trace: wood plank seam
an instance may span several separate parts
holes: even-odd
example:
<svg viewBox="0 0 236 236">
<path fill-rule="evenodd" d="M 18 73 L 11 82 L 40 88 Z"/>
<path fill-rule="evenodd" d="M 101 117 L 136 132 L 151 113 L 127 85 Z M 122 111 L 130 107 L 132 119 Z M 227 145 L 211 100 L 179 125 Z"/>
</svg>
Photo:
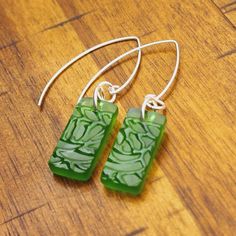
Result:
<svg viewBox="0 0 236 236">
<path fill-rule="evenodd" d="M 26 35 L 25 38 L 15 40 L 14 38 L 10 43 L 0 45 L 0 51 L 4 49 L 5 49 L 9 48 L 14 47 L 19 43 L 25 40 L 27 40 L 32 37 L 36 36 L 40 33 L 42 33 L 46 31 L 52 30 L 59 27 L 63 27 L 63 26 L 68 24 L 69 23 L 79 20 L 84 17 L 90 14 L 95 12 L 97 10 L 95 9 L 84 13 L 78 14 L 75 15 L 60 22 L 56 24 L 46 27 L 39 31 L 29 35 Z"/>
<path fill-rule="evenodd" d="M 133 236 L 143 233 L 146 229 L 147 231 L 147 227 L 142 227 L 140 228 L 135 230 L 131 232 L 126 234 L 126 236 Z"/>
<path fill-rule="evenodd" d="M 24 216 L 33 212 L 44 207 L 45 206 L 49 204 L 47 203 L 40 205 L 34 208 L 30 209 L 27 211 L 19 214 L 13 217 L 8 219 L 1 223 L 0 224 L 1 225 L 6 224 L 14 220 Z"/>
<path fill-rule="evenodd" d="M 234 29 L 236 29 L 236 25 L 232 22 L 226 14 L 227 13 L 223 11 L 225 10 L 221 10 L 223 9 L 213 0 L 211 0 L 211 1 L 216 8 L 220 11 L 224 18 L 233 28 Z"/>
<path fill-rule="evenodd" d="M 223 57 L 230 56 L 236 53 L 236 48 L 231 50 L 230 50 L 226 52 L 219 56 L 218 55 L 218 59 L 225 58 Z"/>
<path fill-rule="evenodd" d="M 58 27 L 61 27 L 68 23 L 78 20 L 87 15 L 94 12 L 96 10 L 92 10 L 81 14 L 76 15 L 72 17 L 58 23 L 54 25 L 47 27 L 40 32 L 43 32 L 54 29 Z"/>
<path fill-rule="evenodd" d="M 225 4 L 225 5 L 221 7 L 222 11 L 224 14 L 227 13 L 231 12 L 236 10 L 236 1 L 232 1 L 234 2 L 231 2 L 227 4 Z"/>
</svg>

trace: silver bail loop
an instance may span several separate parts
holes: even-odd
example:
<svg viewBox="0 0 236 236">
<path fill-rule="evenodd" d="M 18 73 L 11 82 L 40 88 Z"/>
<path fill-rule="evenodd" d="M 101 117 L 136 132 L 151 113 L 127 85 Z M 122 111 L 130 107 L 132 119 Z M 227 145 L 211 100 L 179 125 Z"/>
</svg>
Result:
<svg viewBox="0 0 236 236">
<path fill-rule="evenodd" d="M 111 94 L 113 93 L 109 92 L 114 90 L 114 84 L 113 86 L 110 82 L 106 81 L 102 81 L 104 82 L 100 82 L 97 86 L 94 91 L 94 97 L 93 95 L 94 103 L 95 107 L 97 108 L 98 103 L 98 99 L 102 101 L 105 101 L 113 103 L 116 99 L 117 94 L 115 93 Z M 105 99 L 103 92 L 104 92 L 104 88 L 103 88 L 105 85 L 108 86 L 108 91 L 111 96 L 111 98 L 109 100 Z"/>
</svg>

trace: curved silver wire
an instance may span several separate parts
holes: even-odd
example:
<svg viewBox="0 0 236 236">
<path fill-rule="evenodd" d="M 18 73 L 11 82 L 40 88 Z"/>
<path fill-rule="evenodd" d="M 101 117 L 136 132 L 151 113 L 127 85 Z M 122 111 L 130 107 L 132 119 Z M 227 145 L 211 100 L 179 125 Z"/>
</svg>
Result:
<svg viewBox="0 0 236 236">
<path fill-rule="evenodd" d="M 129 37 L 124 37 L 111 40 L 102 43 L 94 46 L 77 55 L 77 56 L 73 58 L 59 69 L 51 78 L 47 83 L 43 90 L 41 94 L 38 102 L 38 106 L 41 106 L 45 96 L 48 90 L 61 73 L 62 73 L 70 66 L 83 57 L 96 50 L 109 45 L 120 42 L 125 41 L 129 41 L 134 40 L 136 41 L 138 46 L 140 47 L 141 46 L 139 38 L 135 36 L 127 36 Z M 102 69 L 102 73 L 97 73 L 88 83 L 82 91 L 77 102 L 78 103 L 87 91 L 92 84 L 97 80 L 99 76 L 107 70 L 112 64 L 108 63 L 108 65 L 104 66 Z M 119 91 L 123 90 L 128 84 L 132 81 L 136 74 L 140 65 L 141 59 L 141 49 L 138 49 L 138 56 L 136 64 L 134 69 L 132 73 L 128 79 L 123 85 L 119 87 L 120 89 Z M 117 87 L 117 85 L 114 86 Z"/>
<path fill-rule="evenodd" d="M 172 75 L 169 81 L 165 87 L 161 92 L 159 95 L 151 94 L 146 95 L 144 101 L 142 105 L 142 117 L 144 120 L 145 114 L 145 110 L 147 106 L 151 108 L 152 109 L 159 110 L 164 109 L 166 108 L 165 103 L 161 100 L 160 99 L 167 91 L 170 88 L 174 81 L 176 77 L 178 71 L 180 58 L 180 51 L 178 41 L 170 39 L 172 40 L 164 40 L 156 41 L 149 43 L 133 49 L 119 56 L 105 66 L 109 67 L 115 63 L 128 55 L 129 55 L 138 50 L 148 47 L 160 44 L 171 43 L 175 44 L 176 50 L 176 62 L 174 70 Z M 113 89 L 113 91 L 110 91 L 111 95 L 120 92 L 121 87 L 117 89 Z M 98 76 L 103 73 L 103 70 L 105 70 L 105 67 L 98 72 L 95 76 Z"/>
</svg>

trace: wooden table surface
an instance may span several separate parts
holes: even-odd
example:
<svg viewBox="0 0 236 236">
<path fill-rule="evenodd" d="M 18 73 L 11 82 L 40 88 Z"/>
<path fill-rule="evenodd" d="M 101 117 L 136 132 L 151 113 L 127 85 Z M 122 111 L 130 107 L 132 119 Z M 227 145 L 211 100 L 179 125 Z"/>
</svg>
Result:
<svg viewBox="0 0 236 236">
<path fill-rule="evenodd" d="M 132 0 L 109 1 L 79 0 L 50 0 L 18 1 L 6 0 L 0 2 L 0 142 L 0 235 L 172 235 L 236 235 L 236 187 L 235 183 L 236 145 L 236 2 L 232 0 L 199 0 L 195 1 L 161 0 L 140 1 Z M 103 187 L 99 179 L 101 171 L 117 132 L 129 107 L 140 107 L 145 93 L 159 93 L 170 77 L 175 61 L 175 51 L 173 46 L 157 46 L 143 51 L 142 64 L 135 82 L 131 88 L 116 99 L 120 112 L 116 127 L 110 139 L 105 152 L 95 171 L 92 180 L 86 183 L 75 182 L 53 176 L 48 167 L 47 162 L 70 116 L 81 90 L 94 73 L 111 59 L 135 46 L 135 43 L 120 43 L 98 51 L 81 60 L 63 74 L 49 91 L 42 110 L 37 107 L 37 101 L 46 82 L 58 68 L 78 53 L 94 45 L 110 39 L 129 35 L 137 35 L 144 44 L 155 40 L 175 38 L 181 45 L 181 64 L 174 90 L 166 100 L 168 120 L 165 139 L 153 166 L 142 195 L 135 198 L 110 192 Z M 135 55 L 107 73 L 101 80 L 107 79 L 115 84 L 122 84 L 135 66 Z M 92 95 L 93 89 L 87 94 Z"/>
</svg>

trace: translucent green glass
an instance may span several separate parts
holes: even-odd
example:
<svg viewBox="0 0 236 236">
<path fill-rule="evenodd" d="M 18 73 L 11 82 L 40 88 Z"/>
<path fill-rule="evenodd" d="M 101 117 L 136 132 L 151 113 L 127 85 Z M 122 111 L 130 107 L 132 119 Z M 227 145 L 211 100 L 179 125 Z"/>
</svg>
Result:
<svg viewBox="0 0 236 236">
<path fill-rule="evenodd" d="M 94 106 L 92 98 L 83 98 L 80 103 L 76 106 L 72 115 L 48 163 L 51 170 L 54 174 L 77 180 L 84 181 L 88 180 L 90 178 L 98 160 L 103 150 L 110 132 L 115 122 L 118 112 L 117 106 L 111 103 L 102 101 L 98 102 L 97 110 Z"/>
<path fill-rule="evenodd" d="M 123 124 L 123 125 L 119 131 L 111 152 L 103 170 L 101 177 L 102 183 L 108 188 L 114 190 L 136 195 L 140 194 L 143 188 L 145 180 L 154 158 L 161 143 L 164 132 L 166 117 L 156 112 L 147 111 L 144 120 L 141 117 L 141 110 L 132 108 L 128 112 Z"/>
</svg>

